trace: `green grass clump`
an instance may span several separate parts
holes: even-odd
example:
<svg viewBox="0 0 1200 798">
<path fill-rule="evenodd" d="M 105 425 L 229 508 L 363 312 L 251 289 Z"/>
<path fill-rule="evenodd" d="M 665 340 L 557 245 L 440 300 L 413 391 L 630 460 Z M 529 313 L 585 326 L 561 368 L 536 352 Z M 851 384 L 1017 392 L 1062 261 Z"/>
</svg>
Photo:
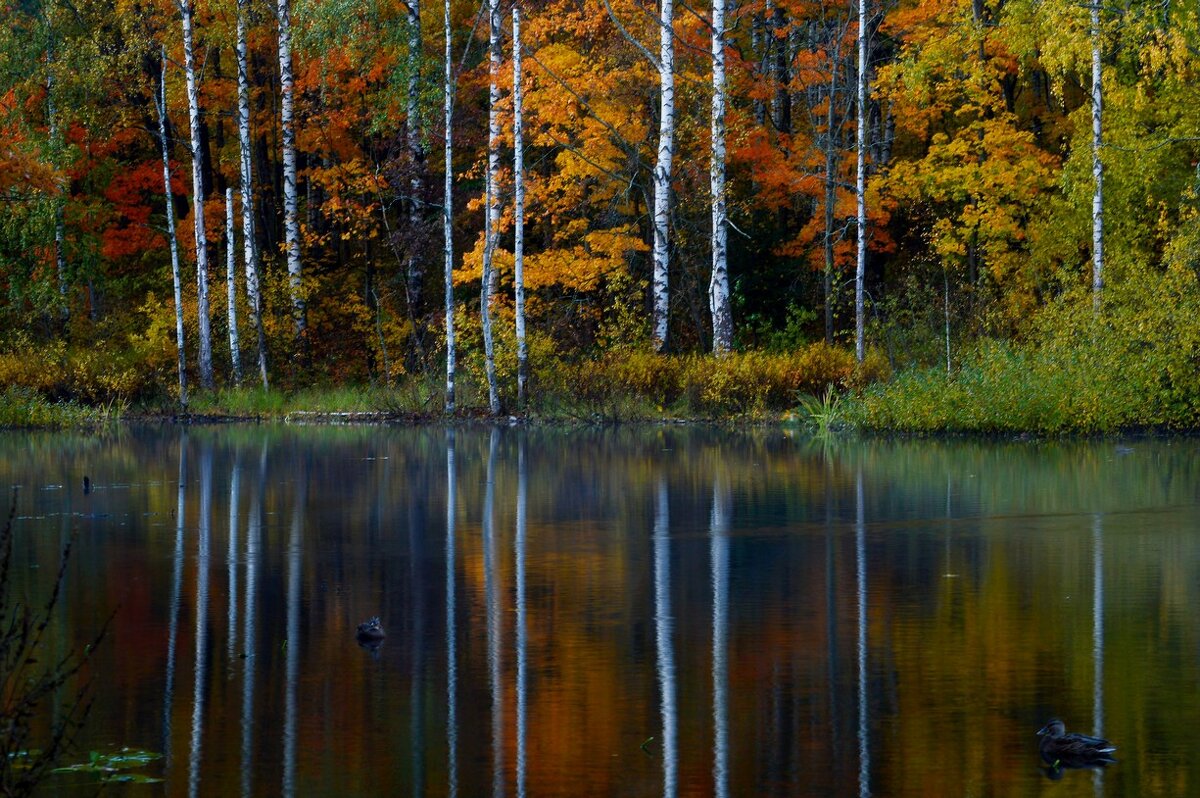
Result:
<svg viewBox="0 0 1200 798">
<path fill-rule="evenodd" d="M 60 429 L 104 426 L 119 420 L 124 412 L 124 404 L 116 401 L 97 406 L 88 406 L 72 401 L 52 401 L 30 389 L 18 386 L 9 386 L 0 393 L 0 428 L 51 428 Z"/>
<path fill-rule="evenodd" d="M 1095 313 L 1090 295 L 1067 297 L 1044 309 L 1032 324 L 1029 336 L 1020 342 L 983 341 L 964 354 L 957 369 L 949 376 L 943 368 L 911 368 L 889 383 L 871 386 L 849 402 L 845 412 L 850 423 L 867 430 L 919 433 L 947 432 L 1073 434 L 1104 434 L 1137 429 L 1196 429 L 1200 424 L 1200 331 L 1194 321 L 1200 316 L 1200 287 L 1192 270 L 1175 270 L 1109 287 L 1101 313 Z"/>
</svg>

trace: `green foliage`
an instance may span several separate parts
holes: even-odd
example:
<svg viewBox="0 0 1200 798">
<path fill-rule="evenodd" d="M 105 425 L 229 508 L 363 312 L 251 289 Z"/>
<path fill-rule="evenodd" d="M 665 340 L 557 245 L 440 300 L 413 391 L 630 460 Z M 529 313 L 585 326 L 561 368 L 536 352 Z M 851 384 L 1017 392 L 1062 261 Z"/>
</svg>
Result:
<svg viewBox="0 0 1200 798">
<path fill-rule="evenodd" d="M 836 428 L 842 425 L 842 399 L 835 391 L 833 385 L 829 385 L 822 396 L 807 394 L 800 396 L 799 407 L 804 419 L 819 438 L 828 438 Z"/>
<path fill-rule="evenodd" d="M 120 419 L 125 409 L 122 403 L 114 402 L 100 406 L 89 406 L 68 400 L 52 401 L 26 387 L 10 385 L 0 392 L 0 428 L 59 428 L 104 426 Z"/>
<path fill-rule="evenodd" d="M 57 768 L 52 772 L 59 773 L 80 772 L 98 774 L 103 783 L 135 783 L 144 784 L 161 782 L 163 779 L 134 771 L 145 767 L 162 758 L 162 754 L 142 749 L 123 747 L 117 751 L 109 753 L 91 751 L 87 762 Z"/>
<path fill-rule="evenodd" d="M 1200 314 L 1200 285 L 1193 270 L 1176 266 L 1162 276 L 1149 272 L 1109 287 L 1102 314 L 1093 314 L 1090 293 L 1078 292 L 1049 305 L 1033 320 L 1031 336 L 1022 343 L 983 341 L 964 355 L 959 371 L 948 377 L 942 368 L 913 369 L 900 375 L 895 381 L 866 389 L 846 410 L 850 422 L 867 429 L 913 432 L 967 431 L 972 432 L 1109 433 L 1136 428 L 1194 429 L 1200 422 L 1200 332 L 1193 323 Z"/>
</svg>

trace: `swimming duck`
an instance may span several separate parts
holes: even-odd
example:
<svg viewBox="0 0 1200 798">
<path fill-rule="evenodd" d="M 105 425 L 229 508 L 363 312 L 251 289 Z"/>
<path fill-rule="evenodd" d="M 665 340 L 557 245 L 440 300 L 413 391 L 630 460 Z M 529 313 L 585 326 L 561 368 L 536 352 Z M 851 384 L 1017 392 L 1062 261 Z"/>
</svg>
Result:
<svg viewBox="0 0 1200 798">
<path fill-rule="evenodd" d="M 356 636 L 359 641 L 379 641 L 385 638 L 385 634 L 379 618 L 375 616 L 357 626 Z"/>
<path fill-rule="evenodd" d="M 1064 721 L 1054 717 L 1044 725 L 1037 733 L 1042 738 L 1039 745 L 1040 754 L 1043 760 L 1055 770 L 1061 767 L 1074 768 L 1085 768 L 1102 766 L 1117 761 L 1111 755 L 1117 748 L 1108 741 L 1101 738 L 1075 733 L 1066 733 Z"/>
</svg>

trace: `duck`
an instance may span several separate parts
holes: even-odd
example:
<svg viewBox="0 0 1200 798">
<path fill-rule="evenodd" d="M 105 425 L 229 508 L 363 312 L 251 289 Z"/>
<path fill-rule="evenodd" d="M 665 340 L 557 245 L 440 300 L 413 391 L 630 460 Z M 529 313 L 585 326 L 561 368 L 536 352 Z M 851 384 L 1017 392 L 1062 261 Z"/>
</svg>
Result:
<svg viewBox="0 0 1200 798">
<path fill-rule="evenodd" d="M 1052 718 L 1036 733 L 1042 738 L 1039 744 L 1039 751 L 1042 758 L 1052 769 L 1100 767 L 1117 761 L 1111 755 L 1117 747 L 1105 739 L 1076 733 L 1067 733 L 1064 722 L 1057 718 Z"/>
<path fill-rule="evenodd" d="M 370 642 L 383 640 L 386 636 L 378 616 L 373 616 L 366 621 L 358 625 L 356 632 L 356 637 L 359 641 Z"/>
</svg>

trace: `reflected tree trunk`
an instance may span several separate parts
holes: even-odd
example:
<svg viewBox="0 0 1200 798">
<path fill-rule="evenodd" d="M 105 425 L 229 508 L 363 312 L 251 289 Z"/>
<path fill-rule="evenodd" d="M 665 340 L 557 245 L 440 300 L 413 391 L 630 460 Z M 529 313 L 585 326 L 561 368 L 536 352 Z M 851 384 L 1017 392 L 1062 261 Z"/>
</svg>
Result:
<svg viewBox="0 0 1200 798">
<path fill-rule="evenodd" d="M 494 426 L 490 433 L 482 523 L 487 637 L 487 652 L 492 719 L 492 734 L 491 745 L 493 781 L 491 795 L 497 798 L 503 797 L 505 787 L 504 748 L 503 734 L 504 730 L 504 689 L 501 656 L 502 647 L 501 604 L 494 523 L 494 492 L 496 463 L 499 432 Z"/>
<path fill-rule="evenodd" d="M 409 560 L 410 564 L 409 581 L 411 586 L 410 613 L 412 672 L 410 682 L 410 733 L 412 744 L 410 775 L 413 795 L 419 797 L 426 794 L 425 763 L 425 594 L 425 559 L 424 555 L 425 519 L 424 492 L 418 492 L 408 497 Z M 421 478 L 419 474 L 412 473 L 411 485 Z"/>
<path fill-rule="evenodd" d="M 245 564 L 245 587 L 242 661 L 243 665 L 241 779 L 241 794 L 245 797 L 253 795 L 254 747 L 254 701 L 256 670 L 256 611 L 265 483 L 267 476 L 267 447 L 264 442 L 260 455 L 257 488 L 251 495 L 251 503 L 248 513 Z"/>
<path fill-rule="evenodd" d="M 1101 513 L 1095 513 L 1093 520 L 1093 694 L 1093 735 L 1102 738 L 1104 734 L 1104 625 L 1105 603 L 1103 517 Z M 1093 779 L 1097 794 L 1102 794 L 1103 777 L 1102 768 L 1098 768 L 1093 771 Z"/>
<path fill-rule="evenodd" d="M 713 590 L 712 653 L 713 719 L 714 724 L 713 763 L 714 794 L 719 798 L 729 795 L 728 680 L 729 554 L 729 524 L 731 501 L 728 485 L 718 476 L 714 481 L 710 534 L 711 577 Z"/>
<path fill-rule="evenodd" d="M 238 500 L 240 489 L 240 457 L 236 452 L 231 471 L 229 494 L 229 527 L 227 557 L 228 581 L 227 648 L 227 659 L 231 665 L 235 658 L 238 633 L 238 575 L 239 565 Z"/>
<path fill-rule="evenodd" d="M 187 448 L 187 434 L 181 434 L 179 440 L 179 468 L 177 494 L 175 543 L 173 559 L 172 591 L 169 607 L 169 624 L 167 658 L 164 693 L 163 748 L 165 763 L 164 772 L 169 775 L 172 769 L 172 713 L 175 681 L 176 655 L 184 562 L 184 531 L 186 510 Z"/>
<path fill-rule="evenodd" d="M 289 536 L 286 605 L 287 609 L 286 636 L 285 697 L 283 739 L 283 764 L 282 793 L 286 796 L 295 795 L 296 784 L 298 707 L 297 693 L 299 676 L 301 579 L 304 518 L 307 502 L 307 472 L 302 472 L 297 483 Z"/>
<path fill-rule="evenodd" d="M 525 439 L 519 441 L 518 458 L 518 479 L 516 513 L 515 550 L 516 662 L 516 793 L 518 798 L 525 798 L 526 772 L 527 700 L 526 688 L 527 660 L 526 598 L 525 589 L 525 557 L 527 522 L 527 465 Z"/>
<path fill-rule="evenodd" d="M 458 795 L 457 756 L 457 690 L 456 615 L 455 544 L 457 498 L 456 494 L 455 431 L 449 429 L 446 434 L 446 462 L 447 486 L 445 579 L 446 603 L 447 699 L 447 757 L 448 795 L 453 798 Z"/>
<path fill-rule="evenodd" d="M 656 645 L 656 655 L 660 697 L 660 711 L 662 722 L 663 774 L 664 781 L 663 792 L 664 798 L 673 798 L 677 793 L 678 773 L 677 724 L 677 694 L 675 665 L 673 651 L 673 619 L 671 607 L 669 493 L 665 474 L 660 472 L 656 488 L 653 542 Z"/>
<path fill-rule="evenodd" d="M 199 524 L 196 594 L 195 656 L 193 706 L 189 762 L 189 796 L 199 796 L 207 675 L 209 567 L 210 563 L 213 455 L 210 444 L 203 443 L 201 453 Z"/>
<path fill-rule="evenodd" d="M 865 532 L 865 503 L 862 471 L 860 466 L 856 476 L 856 590 L 858 603 L 857 624 L 858 717 L 859 775 L 859 796 L 863 798 L 870 795 L 870 766 L 867 661 L 868 636 L 866 551 Z"/>
</svg>

